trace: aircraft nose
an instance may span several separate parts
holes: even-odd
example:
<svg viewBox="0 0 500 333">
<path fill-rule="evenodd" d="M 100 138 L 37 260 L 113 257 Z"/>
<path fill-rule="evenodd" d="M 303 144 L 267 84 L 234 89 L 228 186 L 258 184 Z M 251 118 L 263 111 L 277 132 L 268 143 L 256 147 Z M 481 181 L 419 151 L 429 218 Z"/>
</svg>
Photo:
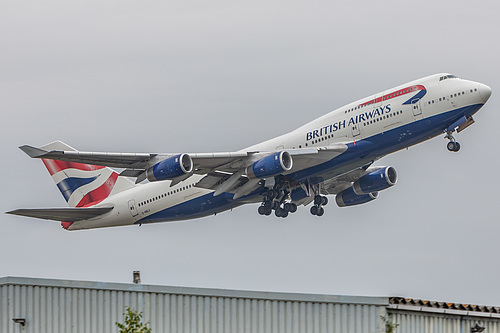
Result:
<svg viewBox="0 0 500 333">
<path fill-rule="evenodd" d="M 478 86 L 478 91 L 479 93 L 485 104 L 490 97 L 492 92 L 492 91 L 490 87 L 486 85 L 480 83 Z"/>
</svg>

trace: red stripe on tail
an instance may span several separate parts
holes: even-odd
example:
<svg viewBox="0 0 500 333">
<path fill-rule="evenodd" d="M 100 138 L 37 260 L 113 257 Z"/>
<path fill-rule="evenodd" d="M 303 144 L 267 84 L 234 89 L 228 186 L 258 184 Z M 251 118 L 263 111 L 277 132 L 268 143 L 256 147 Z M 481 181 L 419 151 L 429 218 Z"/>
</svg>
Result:
<svg viewBox="0 0 500 333">
<path fill-rule="evenodd" d="M 114 172 L 110 176 L 106 181 L 106 182 L 96 189 L 86 194 L 82 199 L 77 205 L 76 207 L 87 207 L 95 205 L 107 198 L 111 192 L 116 182 L 118 177 L 118 173 Z"/>
<path fill-rule="evenodd" d="M 76 169 L 86 171 L 90 171 L 99 170 L 105 168 L 104 166 L 99 166 L 70 162 L 57 160 L 45 159 L 41 159 L 49 172 L 51 176 L 60 171 L 68 169 Z"/>
</svg>

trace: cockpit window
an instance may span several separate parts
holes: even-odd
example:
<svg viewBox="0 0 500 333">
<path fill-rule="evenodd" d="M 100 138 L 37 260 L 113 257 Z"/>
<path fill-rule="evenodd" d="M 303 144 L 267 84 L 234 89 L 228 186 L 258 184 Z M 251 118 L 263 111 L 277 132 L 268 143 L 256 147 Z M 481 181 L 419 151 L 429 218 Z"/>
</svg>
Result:
<svg viewBox="0 0 500 333">
<path fill-rule="evenodd" d="M 453 75 L 445 75 L 447 76 L 442 76 L 440 77 L 440 81 L 448 79 L 458 78 L 457 76 Z"/>
</svg>

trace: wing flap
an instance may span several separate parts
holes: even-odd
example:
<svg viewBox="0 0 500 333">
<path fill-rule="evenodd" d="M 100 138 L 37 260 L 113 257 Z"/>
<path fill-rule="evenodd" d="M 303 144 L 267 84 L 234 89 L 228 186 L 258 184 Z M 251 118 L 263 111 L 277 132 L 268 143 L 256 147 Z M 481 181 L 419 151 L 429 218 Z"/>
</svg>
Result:
<svg viewBox="0 0 500 333">
<path fill-rule="evenodd" d="M 96 208 L 51 208 L 29 209 L 19 209 L 12 211 L 6 213 L 9 214 L 49 220 L 68 222 L 74 222 L 82 220 L 91 219 L 107 213 L 111 211 L 114 207 L 98 207 Z"/>
</svg>

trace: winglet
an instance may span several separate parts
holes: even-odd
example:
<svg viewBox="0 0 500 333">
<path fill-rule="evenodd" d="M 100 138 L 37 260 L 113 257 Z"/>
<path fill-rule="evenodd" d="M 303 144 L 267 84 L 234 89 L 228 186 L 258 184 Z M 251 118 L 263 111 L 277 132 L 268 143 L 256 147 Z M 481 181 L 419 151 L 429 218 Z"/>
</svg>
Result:
<svg viewBox="0 0 500 333">
<path fill-rule="evenodd" d="M 19 147 L 22 151 L 32 158 L 39 158 L 43 156 L 49 152 L 47 151 L 42 149 L 27 145 L 22 145 L 24 146 Z"/>
</svg>

